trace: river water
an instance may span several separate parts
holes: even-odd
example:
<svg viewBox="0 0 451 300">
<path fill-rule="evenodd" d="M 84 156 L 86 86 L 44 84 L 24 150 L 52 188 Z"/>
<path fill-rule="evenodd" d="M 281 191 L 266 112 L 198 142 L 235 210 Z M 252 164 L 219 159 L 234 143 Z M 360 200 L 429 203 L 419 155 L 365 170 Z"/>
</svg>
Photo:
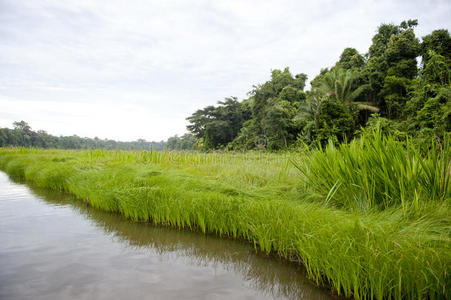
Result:
<svg viewBox="0 0 451 300">
<path fill-rule="evenodd" d="M 35 188 L 13 181 L 4 173 L 0 172 L 0 299 L 203 299 L 333 299 L 328 290 L 318 288 L 308 281 L 302 268 L 255 252 L 248 243 L 220 238 L 213 236 L 132 222 L 118 215 L 89 208 L 67 195 Z"/>
</svg>

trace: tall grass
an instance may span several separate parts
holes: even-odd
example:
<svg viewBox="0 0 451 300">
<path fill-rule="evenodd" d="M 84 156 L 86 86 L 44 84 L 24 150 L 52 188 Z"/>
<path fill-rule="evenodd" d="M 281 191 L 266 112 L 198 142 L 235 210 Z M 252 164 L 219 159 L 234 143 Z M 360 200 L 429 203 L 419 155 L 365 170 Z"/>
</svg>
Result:
<svg viewBox="0 0 451 300">
<path fill-rule="evenodd" d="M 299 188 L 304 179 L 311 185 L 312 175 L 306 172 L 302 179 L 297 169 L 289 163 L 292 154 L 250 153 L 217 153 L 169 152 L 79 151 L 0 149 L 0 167 L 11 175 L 22 177 L 36 185 L 70 193 L 95 207 L 108 211 L 120 213 L 130 219 L 168 225 L 250 241 L 256 248 L 266 253 L 273 253 L 305 265 L 310 278 L 318 284 L 331 286 L 337 293 L 358 299 L 418 299 L 425 298 L 436 299 L 450 297 L 449 267 L 451 263 L 449 201 L 443 200 L 442 192 L 430 197 L 429 205 L 415 215 L 407 215 L 395 205 L 385 210 L 348 210 L 309 201 L 299 196 L 305 192 Z M 315 157 L 323 157 L 324 150 L 309 153 L 303 160 L 304 167 L 309 161 L 316 162 Z M 333 194 L 325 188 L 327 201 L 337 201 L 340 189 Z M 422 175 L 423 179 L 415 181 L 420 184 L 426 180 L 440 180 L 431 175 Z M 350 201 L 343 192 L 343 201 L 352 206 L 354 194 L 349 194 Z M 427 193 L 417 187 L 418 200 Z M 444 163 L 441 154 L 437 154 L 436 165 Z M 358 145 L 345 147 L 365 147 L 365 140 Z M 404 192 L 405 202 L 409 202 L 409 193 Z M 390 164 L 389 158 L 378 160 Z M 425 157 L 425 167 L 434 162 L 428 162 Z M 413 182 L 405 188 L 416 187 Z M 311 168 L 323 166 L 311 164 Z M 442 191 L 446 185 L 440 184 Z M 384 177 L 391 180 L 396 177 Z"/>
<path fill-rule="evenodd" d="M 390 136 L 384 136 L 376 129 L 375 131 L 349 143 L 336 146 L 332 143 L 318 150 L 310 150 L 299 160 L 295 164 L 305 178 L 305 186 L 312 195 L 318 195 L 321 200 L 328 204 L 350 209 L 365 210 L 373 208 L 384 209 L 394 206 L 400 206 L 405 210 L 417 210 L 431 201 L 443 201 L 450 197 L 451 189 L 450 178 L 451 168 L 451 144 L 448 139 L 438 150 L 434 142 L 425 153 L 420 152 L 410 140 L 400 143 Z"/>
</svg>

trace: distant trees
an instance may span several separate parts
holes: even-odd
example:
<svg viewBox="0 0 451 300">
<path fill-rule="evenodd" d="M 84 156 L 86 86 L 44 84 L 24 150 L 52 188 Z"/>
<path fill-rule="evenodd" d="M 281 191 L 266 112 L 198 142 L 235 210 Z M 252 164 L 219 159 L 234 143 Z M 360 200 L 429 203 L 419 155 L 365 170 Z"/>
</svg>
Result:
<svg viewBox="0 0 451 300">
<path fill-rule="evenodd" d="M 71 136 L 61 136 L 59 137 L 51 135 L 46 132 L 41 130 L 37 131 L 33 131 L 26 121 L 13 122 L 13 129 L 5 128 L 0 128 L 0 147 L 14 146 L 48 148 L 71 149 L 112 149 L 135 150 L 162 150 L 166 147 L 166 143 L 164 141 L 158 142 L 148 142 L 142 139 L 137 141 L 129 142 L 122 142 L 106 139 L 104 140 L 97 138 L 92 139 L 79 137 L 75 135 Z"/>
<path fill-rule="evenodd" d="M 178 135 L 168 138 L 168 139 L 166 143 L 165 149 L 170 150 L 189 150 L 196 149 L 198 146 L 196 137 L 192 134 L 188 133 L 179 137 Z"/>
</svg>

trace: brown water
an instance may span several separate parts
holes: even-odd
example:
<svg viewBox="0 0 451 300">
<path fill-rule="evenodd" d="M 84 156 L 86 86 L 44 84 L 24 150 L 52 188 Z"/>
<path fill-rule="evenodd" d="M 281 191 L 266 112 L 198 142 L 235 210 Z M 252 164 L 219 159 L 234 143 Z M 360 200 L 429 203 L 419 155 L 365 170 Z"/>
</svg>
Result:
<svg viewBox="0 0 451 300">
<path fill-rule="evenodd" d="M 144 223 L 133 223 L 116 214 L 107 213 L 87 207 L 63 194 L 32 188 L 10 180 L 6 174 L 0 172 L 0 299 L 200 299 L 332 299 L 328 291 L 316 287 L 306 279 L 305 273 L 301 268 L 255 252 L 249 244 L 202 234 L 157 227 Z"/>
</svg>

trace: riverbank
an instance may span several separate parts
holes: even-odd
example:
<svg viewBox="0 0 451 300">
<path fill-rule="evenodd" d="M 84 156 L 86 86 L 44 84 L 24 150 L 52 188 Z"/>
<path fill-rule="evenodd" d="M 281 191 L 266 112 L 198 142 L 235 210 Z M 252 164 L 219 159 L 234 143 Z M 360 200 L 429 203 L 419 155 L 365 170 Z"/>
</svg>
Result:
<svg viewBox="0 0 451 300">
<path fill-rule="evenodd" d="M 315 201 L 321 196 L 305 189 L 306 179 L 290 161 L 299 159 L 299 154 L 243 153 L 213 153 L 209 154 L 173 152 L 74 151 L 60 150 L 0 149 L 0 167 L 10 175 L 21 177 L 37 186 L 67 192 L 95 207 L 108 211 L 117 212 L 133 220 L 150 222 L 248 240 L 259 250 L 303 262 L 310 278 L 318 284 L 331 286 L 337 293 L 356 298 L 450 298 L 449 267 L 451 263 L 449 200 L 446 190 L 444 198 L 424 202 L 415 210 L 396 205 L 382 209 L 350 209 L 335 205 L 330 201 Z"/>
<path fill-rule="evenodd" d="M 36 187 L 12 178 L 0 170 L 0 299 L 30 299 L 37 300 L 60 299 L 72 300 L 85 299 L 107 300 L 114 299 L 183 299 L 190 300 L 207 299 L 288 300 L 292 299 L 315 300 L 339 300 L 326 289 L 318 288 L 307 278 L 303 268 L 256 252 L 245 242 L 217 237 L 211 234 L 203 235 L 198 233 L 128 220 L 120 215 L 93 208 L 65 193 Z"/>
</svg>

